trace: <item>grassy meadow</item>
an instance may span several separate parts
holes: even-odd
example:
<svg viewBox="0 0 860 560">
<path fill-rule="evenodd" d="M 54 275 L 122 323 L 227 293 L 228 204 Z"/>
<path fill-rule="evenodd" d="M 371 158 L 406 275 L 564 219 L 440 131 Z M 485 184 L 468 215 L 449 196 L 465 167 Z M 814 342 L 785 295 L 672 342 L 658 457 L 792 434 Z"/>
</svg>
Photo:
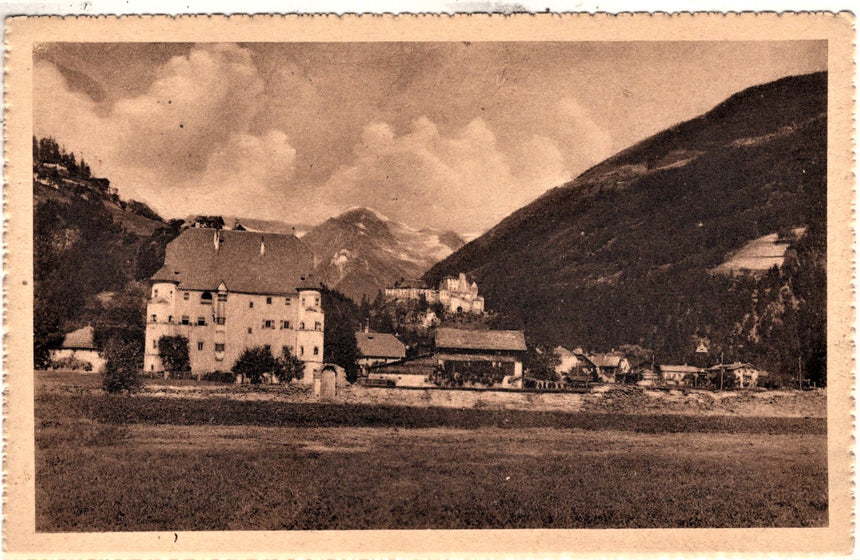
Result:
<svg viewBox="0 0 860 560">
<path fill-rule="evenodd" d="M 399 529 L 679 527 L 777 527 L 822 526 L 827 524 L 826 420 L 821 418 L 692 417 L 426 408 L 152 397 L 60 392 L 42 389 L 36 397 L 36 526 L 39 531 L 250 530 L 305 529 Z"/>
</svg>

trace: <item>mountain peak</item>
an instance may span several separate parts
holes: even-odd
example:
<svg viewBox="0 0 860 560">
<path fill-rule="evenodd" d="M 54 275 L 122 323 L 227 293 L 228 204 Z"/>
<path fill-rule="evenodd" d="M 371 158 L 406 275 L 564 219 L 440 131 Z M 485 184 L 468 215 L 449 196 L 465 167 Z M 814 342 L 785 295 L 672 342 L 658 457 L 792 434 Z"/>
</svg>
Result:
<svg viewBox="0 0 860 560">
<path fill-rule="evenodd" d="M 358 221 L 364 219 L 374 219 L 383 222 L 392 222 L 392 220 L 380 212 L 371 208 L 360 206 L 352 206 L 344 211 L 336 217 L 336 219 L 346 221 Z"/>
</svg>

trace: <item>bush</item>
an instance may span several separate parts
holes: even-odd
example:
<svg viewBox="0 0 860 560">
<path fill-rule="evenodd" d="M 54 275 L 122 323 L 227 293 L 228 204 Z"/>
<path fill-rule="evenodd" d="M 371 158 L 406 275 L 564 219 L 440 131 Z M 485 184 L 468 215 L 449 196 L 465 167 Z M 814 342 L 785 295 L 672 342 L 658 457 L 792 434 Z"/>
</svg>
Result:
<svg viewBox="0 0 860 560">
<path fill-rule="evenodd" d="M 202 374 L 200 379 L 203 381 L 209 381 L 225 383 L 235 383 L 236 379 L 236 374 L 231 371 L 214 371 Z"/>
<path fill-rule="evenodd" d="M 159 354 L 165 371 L 172 373 L 178 373 L 190 371 L 188 340 L 185 336 L 177 335 L 179 336 L 162 336 L 158 341 Z"/>
<path fill-rule="evenodd" d="M 304 371 L 304 362 L 288 353 L 276 359 L 266 347 L 259 346 L 245 349 L 234 365 L 232 371 L 236 376 L 241 375 L 252 383 L 257 384 L 262 382 L 264 374 L 269 373 L 277 377 L 283 383 L 289 382 L 294 378 L 302 375 Z"/>
<path fill-rule="evenodd" d="M 132 393 L 142 388 L 142 381 L 138 365 L 138 346 L 136 342 L 113 336 L 106 344 L 104 351 L 106 362 L 105 372 L 103 378 L 103 389 L 110 393 L 118 393 L 124 391 Z"/>
<path fill-rule="evenodd" d="M 89 361 L 80 360 L 71 356 L 69 356 L 64 358 L 52 360 L 50 364 L 51 368 L 55 369 L 74 370 L 92 371 L 92 365 Z"/>
</svg>

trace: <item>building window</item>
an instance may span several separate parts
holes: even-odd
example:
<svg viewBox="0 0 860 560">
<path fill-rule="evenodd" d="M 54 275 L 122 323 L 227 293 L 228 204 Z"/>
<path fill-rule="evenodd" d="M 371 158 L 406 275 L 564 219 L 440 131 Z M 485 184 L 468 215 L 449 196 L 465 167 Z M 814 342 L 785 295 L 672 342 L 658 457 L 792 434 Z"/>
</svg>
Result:
<svg viewBox="0 0 860 560">
<path fill-rule="evenodd" d="M 200 303 L 203 304 L 211 305 L 212 301 L 212 293 L 207 291 L 202 293 L 200 299 Z"/>
<path fill-rule="evenodd" d="M 168 323 L 173 323 L 173 316 L 171 315 L 169 315 L 168 319 Z"/>
<path fill-rule="evenodd" d="M 219 302 L 226 302 L 227 300 L 227 294 L 225 293 L 218 293 L 217 297 Z"/>
<path fill-rule="evenodd" d="M 184 325 L 189 325 L 189 316 L 185 315 L 184 314 L 181 318 L 181 324 Z"/>
<path fill-rule="evenodd" d="M 154 289 L 154 296 L 157 297 L 158 297 L 158 289 L 156 289 L 158 288 Z"/>
<path fill-rule="evenodd" d="M 255 302 L 251 301 L 249 303 L 249 308 L 253 308 L 254 307 L 254 303 Z"/>
<path fill-rule="evenodd" d="M 307 305 L 306 304 L 306 298 L 302 297 L 301 300 L 302 307 L 303 306 Z"/>
<path fill-rule="evenodd" d="M 155 323 L 156 321 L 157 323 L 157 316 L 156 314 L 152 314 L 151 317 L 151 322 Z"/>
<path fill-rule="evenodd" d="M 253 331 L 252 327 L 248 327 L 247 331 L 249 335 L 253 333 Z"/>
<path fill-rule="evenodd" d="M 266 344 L 264 347 L 267 352 L 271 352 L 271 345 Z"/>
<path fill-rule="evenodd" d="M 274 320 L 264 320 L 263 323 L 263 328 L 268 329 L 274 329 Z"/>
<path fill-rule="evenodd" d="M 152 344 L 153 349 L 157 349 L 158 348 L 157 341 L 156 339 L 153 339 Z"/>
<path fill-rule="evenodd" d="M 286 297 L 285 300 L 285 305 L 291 305 L 291 299 L 290 297 Z"/>
<path fill-rule="evenodd" d="M 184 292 L 183 295 L 183 299 L 185 300 L 189 300 L 190 296 L 189 292 Z"/>
<path fill-rule="evenodd" d="M 322 323 L 320 322 L 315 322 L 315 330 L 319 331 L 322 330 Z"/>
<path fill-rule="evenodd" d="M 226 318 L 222 316 L 223 317 L 217 317 L 216 320 L 216 324 L 221 325 L 225 325 L 226 319 Z"/>
<path fill-rule="evenodd" d="M 268 296 L 266 298 L 266 303 L 268 304 L 272 304 L 272 297 Z"/>
<path fill-rule="evenodd" d="M 215 343 L 214 348 L 215 346 L 215 352 L 224 352 L 225 350 L 225 344 L 223 343 Z"/>
<path fill-rule="evenodd" d="M 315 346 L 313 350 L 313 354 L 314 356 L 318 356 L 319 354 L 319 347 Z"/>
<path fill-rule="evenodd" d="M 197 346 L 198 351 L 202 351 L 204 348 L 204 342 L 199 342 L 198 341 Z"/>
<path fill-rule="evenodd" d="M 300 346 L 300 355 L 304 356 L 304 347 L 302 346 Z"/>
<path fill-rule="evenodd" d="M 290 321 L 286 320 L 282 320 L 281 325 L 281 329 L 290 329 Z"/>
<path fill-rule="evenodd" d="M 299 326 L 300 331 L 305 329 L 305 323 L 303 322 L 301 322 Z"/>
<path fill-rule="evenodd" d="M 291 354 L 291 348 L 288 346 L 282 346 L 282 354 L 283 356 L 287 356 Z"/>
<path fill-rule="evenodd" d="M 205 317 L 198 317 L 197 320 L 197 325 L 200 326 L 205 326 L 206 324 Z"/>
<path fill-rule="evenodd" d="M 315 297 L 315 306 L 317 306 L 317 308 L 320 304 L 320 299 L 319 297 Z"/>
</svg>

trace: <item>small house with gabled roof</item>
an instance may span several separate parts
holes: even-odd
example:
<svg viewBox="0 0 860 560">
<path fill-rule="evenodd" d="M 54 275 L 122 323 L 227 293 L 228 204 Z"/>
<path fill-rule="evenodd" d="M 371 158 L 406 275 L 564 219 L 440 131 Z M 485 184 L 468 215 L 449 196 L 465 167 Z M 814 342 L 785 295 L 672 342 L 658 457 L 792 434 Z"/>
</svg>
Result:
<svg viewBox="0 0 860 560">
<path fill-rule="evenodd" d="M 368 328 L 364 330 L 356 333 L 356 341 L 360 356 L 358 360 L 358 364 L 364 371 L 369 367 L 401 360 L 406 357 L 406 346 L 392 334 L 370 332 Z"/>
<path fill-rule="evenodd" d="M 95 344 L 95 329 L 90 325 L 66 334 L 60 347 L 51 351 L 51 362 L 56 367 L 78 370 L 103 372 L 106 364 L 106 360 L 102 356 Z"/>
</svg>

